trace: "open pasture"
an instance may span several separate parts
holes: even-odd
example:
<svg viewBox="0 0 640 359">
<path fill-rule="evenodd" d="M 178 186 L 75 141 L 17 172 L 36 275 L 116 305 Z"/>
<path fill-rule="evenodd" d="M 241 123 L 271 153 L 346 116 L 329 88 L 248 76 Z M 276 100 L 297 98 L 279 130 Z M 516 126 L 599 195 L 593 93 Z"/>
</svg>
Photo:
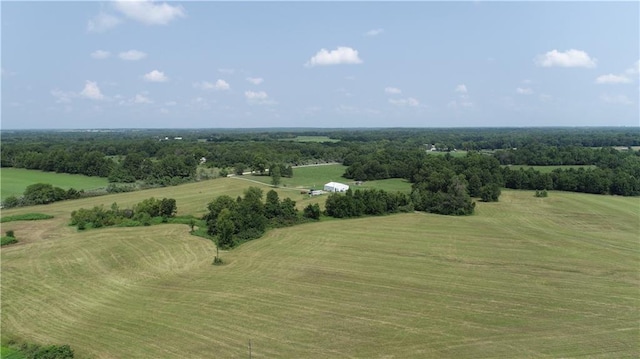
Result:
<svg viewBox="0 0 640 359">
<path fill-rule="evenodd" d="M 307 166 L 293 168 L 293 177 L 290 178 L 282 177 L 280 186 L 289 188 L 322 189 L 325 183 L 332 181 L 346 183 L 353 181 L 342 176 L 347 168 L 348 167 L 340 164 L 327 164 L 329 165 Z M 242 177 L 246 178 L 267 184 L 271 184 L 271 177 L 267 176 L 251 175 L 245 175 Z"/>
<path fill-rule="evenodd" d="M 269 231 L 266 236 L 221 255 L 226 265 L 211 266 L 216 247 L 209 241 L 189 235 L 187 225 L 162 225 L 140 228 L 112 228 L 80 232 L 65 225 L 65 213 L 87 199 L 37 207 L 38 212 L 58 215 L 54 219 L 32 222 L 37 228 L 24 227 L 31 239 L 2 250 L 2 335 L 43 343 L 69 343 L 79 354 L 97 358 L 224 357 L 248 357 L 247 343 L 251 340 L 253 358 L 393 357 L 397 358 L 526 357 L 639 357 L 639 243 L 639 199 L 554 192 L 547 198 L 535 198 L 531 192 L 504 191 L 500 203 L 478 203 L 476 216 L 454 217 L 417 213 L 347 220 L 334 220 Z M 182 214 L 196 213 L 202 197 L 241 191 L 246 181 L 223 179 L 203 182 L 198 190 L 186 185 L 158 190 L 157 196 L 176 197 Z M 151 197 L 153 190 L 94 198 L 107 203 Z"/>
<path fill-rule="evenodd" d="M 0 193 L 2 200 L 12 195 L 18 196 L 22 195 L 27 186 L 37 183 L 47 183 L 65 189 L 73 188 L 77 190 L 87 190 L 103 188 L 109 184 L 106 178 L 67 174 L 48 172 L 18 168 L 2 168 L 0 174 L 0 179 L 1 189 Z"/>
<path fill-rule="evenodd" d="M 398 191 L 405 192 L 410 192 L 411 188 L 411 184 L 406 180 L 397 178 L 371 181 L 366 181 L 361 185 L 355 185 L 355 181 L 342 176 L 348 167 L 340 164 L 330 164 L 326 165 L 298 167 L 293 169 L 294 176 L 291 178 L 281 178 L 281 182 L 280 187 L 284 188 L 311 189 L 322 189 L 325 183 L 333 181 L 347 184 L 354 189 L 381 189 L 387 191 L 394 192 Z M 271 185 L 271 177 L 267 176 L 248 175 L 239 178 L 260 182 L 266 185 Z"/>
</svg>

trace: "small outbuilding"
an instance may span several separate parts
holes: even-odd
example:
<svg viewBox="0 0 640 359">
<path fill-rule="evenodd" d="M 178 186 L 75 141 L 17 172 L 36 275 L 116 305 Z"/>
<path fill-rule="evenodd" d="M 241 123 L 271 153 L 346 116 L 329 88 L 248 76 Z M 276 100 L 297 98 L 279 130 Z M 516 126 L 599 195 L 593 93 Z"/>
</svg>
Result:
<svg viewBox="0 0 640 359">
<path fill-rule="evenodd" d="M 345 192 L 349 189 L 348 185 L 336 182 L 330 182 L 324 185 L 324 191 L 327 192 Z"/>
</svg>

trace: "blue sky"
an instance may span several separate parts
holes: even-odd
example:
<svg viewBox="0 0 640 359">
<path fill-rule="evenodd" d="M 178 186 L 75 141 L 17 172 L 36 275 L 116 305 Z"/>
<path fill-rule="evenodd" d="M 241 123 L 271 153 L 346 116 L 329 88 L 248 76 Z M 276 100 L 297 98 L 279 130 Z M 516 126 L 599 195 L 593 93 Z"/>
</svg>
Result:
<svg viewBox="0 0 640 359">
<path fill-rule="evenodd" d="M 1 2 L 2 129 L 69 128 L 225 128 L 248 127 L 404 127 L 535 126 L 639 126 L 640 3 L 578 2 L 345 2 L 83 2 Z"/>
</svg>

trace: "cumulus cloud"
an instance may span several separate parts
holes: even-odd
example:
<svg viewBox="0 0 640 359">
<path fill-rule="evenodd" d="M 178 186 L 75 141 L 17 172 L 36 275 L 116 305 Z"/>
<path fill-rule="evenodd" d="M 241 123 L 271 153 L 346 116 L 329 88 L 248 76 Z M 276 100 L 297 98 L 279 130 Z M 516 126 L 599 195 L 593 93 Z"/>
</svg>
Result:
<svg viewBox="0 0 640 359">
<path fill-rule="evenodd" d="M 194 83 L 194 87 L 204 90 L 228 90 L 230 89 L 230 85 L 225 81 L 221 79 L 218 79 L 215 83 L 207 82 L 209 81 L 204 81 L 196 83 Z"/>
<path fill-rule="evenodd" d="M 150 104 L 154 102 L 151 99 L 147 97 L 142 94 L 136 94 L 136 95 L 133 100 L 134 103 L 139 104 Z"/>
<path fill-rule="evenodd" d="M 365 35 L 366 36 L 376 36 L 383 33 L 384 31 L 384 29 L 380 28 L 376 28 L 378 29 L 373 29 L 366 32 Z"/>
<path fill-rule="evenodd" d="M 95 59 L 105 59 L 109 57 L 111 55 L 109 51 L 99 50 L 95 50 L 97 51 L 92 52 L 90 56 Z"/>
<path fill-rule="evenodd" d="M 253 91 L 245 91 L 244 95 L 247 100 L 250 104 L 257 104 L 264 105 L 275 104 L 275 102 L 269 98 L 268 94 L 266 92 L 262 91 L 255 92 Z"/>
<path fill-rule="evenodd" d="M 398 88 L 392 87 L 387 87 L 384 89 L 385 93 L 390 94 L 401 94 L 402 91 Z"/>
<path fill-rule="evenodd" d="M 140 60 L 146 57 L 148 55 L 147 54 L 141 51 L 137 50 L 130 50 L 128 51 L 119 53 L 119 58 L 123 60 L 131 61 L 135 61 Z"/>
<path fill-rule="evenodd" d="M 147 81 L 152 82 L 164 82 L 168 81 L 168 77 L 162 72 L 157 70 L 154 70 L 144 75 L 144 79 Z"/>
<path fill-rule="evenodd" d="M 257 85 L 261 84 L 264 80 L 263 78 L 259 78 L 247 77 L 246 80 L 255 85 Z"/>
<path fill-rule="evenodd" d="M 352 48 L 348 47 L 338 47 L 337 49 L 330 51 L 323 48 L 304 65 L 307 67 L 322 66 L 344 64 L 359 64 L 363 62 L 359 57 L 358 52 Z"/>
<path fill-rule="evenodd" d="M 530 88 L 524 88 L 518 87 L 516 90 L 517 93 L 523 95 L 529 95 L 533 94 L 533 90 Z"/>
<path fill-rule="evenodd" d="M 580 50 L 572 49 L 564 52 L 560 52 L 554 49 L 542 55 L 538 55 L 535 60 L 536 66 L 549 67 L 577 67 L 592 68 L 596 67 L 597 59 L 591 57 L 585 52 Z"/>
<path fill-rule="evenodd" d="M 121 19 L 112 15 L 101 12 L 97 15 L 88 21 L 87 27 L 87 31 L 91 32 L 100 33 L 104 32 L 113 28 L 120 24 L 122 21 Z"/>
<path fill-rule="evenodd" d="M 607 103 L 613 104 L 630 105 L 632 104 L 632 101 L 625 95 L 615 95 L 603 94 L 600 98 L 602 99 L 601 100 Z"/>
<path fill-rule="evenodd" d="M 103 94 L 101 92 L 96 82 L 92 81 L 86 81 L 84 89 L 80 92 L 80 96 L 88 99 L 97 100 L 101 100 L 105 98 Z"/>
<path fill-rule="evenodd" d="M 630 79 L 623 75 L 622 75 L 606 74 L 608 75 L 603 75 L 596 78 L 595 83 L 600 84 L 616 84 L 631 83 Z"/>
<path fill-rule="evenodd" d="M 461 84 L 457 86 L 456 85 L 455 92 L 463 93 L 467 93 L 468 92 L 467 88 L 465 84 Z"/>
<path fill-rule="evenodd" d="M 390 99 L 388 100 L 390 104 L 398 106 L 407 107 L 416 107 L 420 105 L 419 101 L 412 97 L 408 97 L 410 98 L 396 99 Z"/>
<path fill-rule="evenodd" d="M 159 3 L 149 0 L 138 0 L 134 1 L 126 0 L 118 0 L 114 2 L 114 8 L 130 19 L 140 22 L 147 25 L 165 25 L 174 20 L 186 16 L 186 12 L 182 6 L 172 6 L 166 3 Z"/>
</svg>

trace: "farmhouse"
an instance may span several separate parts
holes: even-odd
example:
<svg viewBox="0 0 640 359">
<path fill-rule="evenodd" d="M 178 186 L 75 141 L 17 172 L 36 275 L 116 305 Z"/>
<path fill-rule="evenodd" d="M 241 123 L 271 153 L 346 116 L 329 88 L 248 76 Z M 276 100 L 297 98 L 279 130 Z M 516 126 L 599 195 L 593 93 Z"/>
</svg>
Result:
<svg viewBox="0 0 640 359">
<path fill-rule="evenodd" d="M 324 185 L 324 191 L 327 192 L 344 192 L 348 190 L 349 186 L 345 184 L 334 182 L 330 182 Z"/>
</svg>

